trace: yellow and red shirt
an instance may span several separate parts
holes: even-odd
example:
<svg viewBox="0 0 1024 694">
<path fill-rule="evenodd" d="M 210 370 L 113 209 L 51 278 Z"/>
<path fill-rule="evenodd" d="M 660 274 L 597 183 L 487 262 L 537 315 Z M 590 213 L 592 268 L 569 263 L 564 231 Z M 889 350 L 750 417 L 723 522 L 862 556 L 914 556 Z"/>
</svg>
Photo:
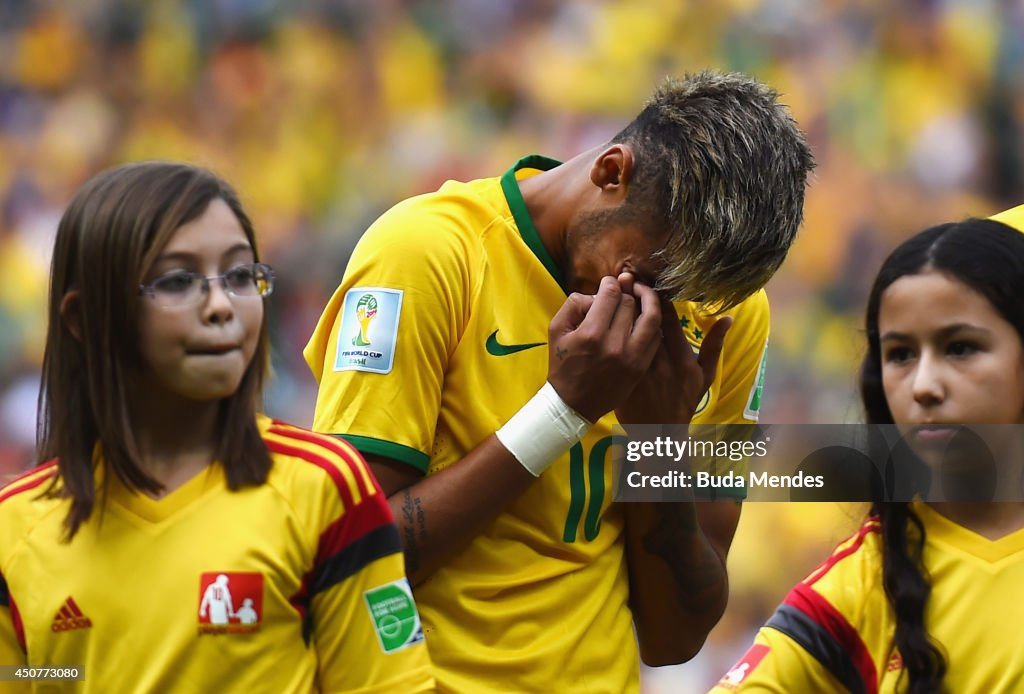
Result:
<svg viewBox="0 0 1024 694">
<path fill-rule="evenodd" d="M 140 691 L 157 692 L 262 691 L 289 692 L 432 692 L 432 671 L 418 615 L 404 571 L 400 542 L 385 498 L 361 456 L 346 442 L 261 417 L 258 426 L 274 461 L 265 484 L 229 491 L 222 467 L 216 463 L 158 501 L 129 489 L 112 476 L 93 513 L 70 542 L 62 541 L 69 499 L 43 495 L 57 476 L 56 461 L 38 467 L 0 489 L 0 665 L 82 666 L 85 678 L 78 682 L 36 682 L 33 686 L 80 692 Z M 0 682 L 0 691 L 29 691 L 29 683 Z"/>
<path fill-rule="evenodd" d="M 907 680 L 899 651 L 894 643 L 895 619 L 882 582 L 883 547 L 878 520 L 869 518 L 858 532 L 838 546 L 829 559 L 794 588 L 756 636 L 753 646 L 711 691 L 717 694 L 729 692 L 787 694 L 794 692 L 851 692 L 855 694 L 891 694 L 906 690 Z M 1024 650 L 1020 646 L 1019 625 L 1024 618 L 1024 600 L 1019 599 L 1024 585 L 1024 529 L 993 541 L 967 530 L 921 502 L 912 504 L 925 529 L 924 566 L 933 588 L 925 609 L 925 627 L 930 637 L 939 644 L 949 667 L 943 681 L 944 692 L 1017 692 L 1024 677 Z"/>
</svg>

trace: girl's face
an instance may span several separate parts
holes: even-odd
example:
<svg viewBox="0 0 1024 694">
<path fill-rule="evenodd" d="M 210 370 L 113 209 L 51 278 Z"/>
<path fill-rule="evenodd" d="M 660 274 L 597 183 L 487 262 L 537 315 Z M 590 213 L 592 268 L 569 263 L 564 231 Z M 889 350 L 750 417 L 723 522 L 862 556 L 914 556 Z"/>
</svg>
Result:
<svg viewBox="0 0 1024 694">
<path fill-rule="evenodd" d="M 139 336 L 144 369 L 144 387 L 149 398 L 174 396 L 190 400 L 207 401 L 229 397 L 237 390 L 257 348 L 263 317 L 263 300 L 259 295 L 235 296 L 228 294 L 220 280 L 210 278 L 207 292 L 200 291 L 193 302 L 168 301 L 166 295 L 145 293 L 140 297 Z M 188 282 L 185 272 L 211 277 L 254 262 L 254 252 L 240 224 L 228 205 L 216 197 L 201 216 L 177 229 L 142 282 L 146 287 L 163 278 L 173 278 L 169 287 Z"/>
<path fill-rule="evenodd" d="M 891 284 L 882 295 L 879 314 L 883 387 L 893 419 L 910 438 L 909 443 L 917 450 L 937 447 L 948 442 L 956 432 L 955 424 L 1012 424 L 1024 422 L 1024 347 L 1015 328 L 1000 315 L 984 296 L 968 286 L 941 273 L 930 271 L 900 278 Z"/>
</svg>

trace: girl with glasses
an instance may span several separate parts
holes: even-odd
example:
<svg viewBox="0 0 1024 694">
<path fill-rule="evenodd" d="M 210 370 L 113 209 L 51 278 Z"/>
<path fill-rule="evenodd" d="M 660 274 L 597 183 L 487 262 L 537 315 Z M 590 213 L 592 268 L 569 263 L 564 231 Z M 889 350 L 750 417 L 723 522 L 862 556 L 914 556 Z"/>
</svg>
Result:
<svg viewBox="0 0 1024 694">
<path fill-rule="evenodd" d="M 52 262 L 48 327 L 39 410 L 39 466 L 0 489 L 0 665 L 15 665 L 14 686 L 28 688 L 54 673 L 67 675 L 58 683 L 81 692 L 136 691 L 411 691 L 432 689 L 430 666 L 387 501 L 359 454 L 345 442 L 275 421 L 256 412 L 269 365 L 264 300 L 273 291 L 273 271 L 260 261 L 252 226 L 233 189 L 210 172 L 187 165 L 155 162 L 121 166 L 97 175 L 76 194 L 59 225 Z"/>
</svg>

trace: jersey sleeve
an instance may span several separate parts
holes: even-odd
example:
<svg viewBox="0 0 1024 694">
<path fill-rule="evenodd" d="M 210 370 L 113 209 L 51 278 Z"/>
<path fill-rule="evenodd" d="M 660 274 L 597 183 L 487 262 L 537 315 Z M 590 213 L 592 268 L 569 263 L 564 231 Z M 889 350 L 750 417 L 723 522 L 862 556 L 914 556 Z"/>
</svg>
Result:
<svg viewBox="0 0 1024 694">
<path fill-rule="evenodd" d="M 749 424 L 758 422 L 767 360 L 767 351 L 770 327 L 770 315 L 767 294 L 761 289 L 726 315 L 733 315 L 734 322 L 726 336 L 718 371 L 717 382 L 718 393 L 711 408 L 699 421 L 710 424 Z"/>
<path fill-rule="evenodd" d="M 1019 205 L 991 216 L 990 219 L 1000 222 L 1020 231 L 1024 232 L 1024 205 Z"/>
<path fill-rule="evenodd" d="M 751 438 L 755 431 L 754 426 L 733 426 L 755 424 L 758 420 L 764 381 L 769 330 L 769 309 L 765 290 L 760 290 L 725 315 L 733 316 L 734 322 L 726 336 L 719 362 L 715 381 L 711 386 L 714 396 L 705 410 L 698 409 L 689 431 L 699 439 L 725 443 L 729 446 L 730 455 L 723 455 L 718 451 L 713 455 L 695 455 L 691 457 L 691 466 L 694 472 L 706 472 L 714 476 L 734 475 L 745 479 L 750 468 L 751 459 L 744 453 L 752 444 Z M 723 486 L 718 488 L 696 489 L 698 497 L 712 499 L 724 498 L 743 499 L 747 497 L 747 486 Z M 715 319 L 704 321 L 705 328 L 709 330 Z"/>
<path fill-rule="evenodd" d="M 381 455 L 404 462 L 426 472 L 433 443 L 445 371 L 468 319 L 473 269 L 481 256 L 477 247 L 452 218 L 423 198 L 411 198 L 386 213 L 371 226 L 355 248 L 341 283 L 324 312 L 303 354 L 319 382 L 313 429 L 344 436 L 363 453 Z"/>
<path fill-rule="evenodd" d="M 711 691 L 712 694 L 739 692 L 746 694 L 791 694 L 795 692 L 845 692 L 849 691 L 819 662 L 789 636 L 770 627 L 763 627 L 756 636 L 753 645 L 723 677 Z"/>
<path fill-rule="evenodd" d="M 327 693 L 350 692 L 369 693 L 433 691 L 434 680 L 418 612 L 405 574 L 401 542 L 386 499 L 364 462 L 352 450 L 350 464 L 355 482 L 350 497 L 341 499 L 331 484 L 325 485 L 320 534 L 315 563 L 308 581 L 308 594 L 304 602 L 309 608 L 306 631 L 317 651 L 319 691 Z"/>
<path fill-rule="evenodd" d="M 758 634 L 750 650 L 719 682 L 713 692 L 876 692 L 891 649 L 893 623 L 879 574 L 881 553 L 877 522 L 870 518 L 855 534 L 842 542 L 825 562 L 791 590 Z"/>
</svg>

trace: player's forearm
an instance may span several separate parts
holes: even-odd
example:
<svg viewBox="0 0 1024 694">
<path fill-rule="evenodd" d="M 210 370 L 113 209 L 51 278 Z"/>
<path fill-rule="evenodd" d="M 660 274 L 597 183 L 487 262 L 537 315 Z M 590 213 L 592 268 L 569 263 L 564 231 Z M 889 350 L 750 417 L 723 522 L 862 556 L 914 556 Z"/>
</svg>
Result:
<svg viewBox="0 0 1024 694">
<path fill-rule="evenodd" d="M 728 583 L 724 559 L 701 529 L 694 503 L 664 503 L 631 503 L 626 505 L 627 543 L 631 599 L 642 659 L 649 665 L 662 665 L 686 662 L 699 651 L 712 627 L 718 622 L 726 606 L 728 595 Z"/>
<path fill-rule="evenodd" d="M 468 544 L 482 529 L 502 512 L 536 480 L 492 435 L 461 460 L 442 470 L 390 494 L 389 503 L 404 545 L 407 574 L 413 586 L 421 583 L 442 565 L 445 560 Z"/>
</svg>

